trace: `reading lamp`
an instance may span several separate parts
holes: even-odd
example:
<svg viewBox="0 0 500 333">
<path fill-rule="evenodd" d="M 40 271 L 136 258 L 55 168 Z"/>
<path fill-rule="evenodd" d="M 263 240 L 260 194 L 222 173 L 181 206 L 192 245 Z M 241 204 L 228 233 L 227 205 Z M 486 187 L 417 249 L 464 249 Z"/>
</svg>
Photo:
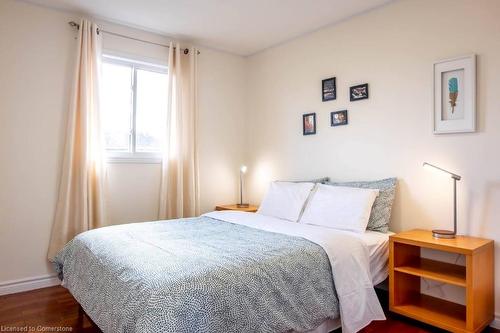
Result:
<svg viewBox="0 0 500 333">
<path fill-rule="evenodd" d="M 240 168 L 240 203 L 238 204 L 237 205 L 238 208 L 248 208 L 249 206 L 249 204 L 247 203 L 243 203 L 243 176 L 246 172 L 247 170 L 247 166 L 243 165 Z"/>
<path fill-rule="evenodd" d="M 456 187 L 457 181 L 461 180 L 461 176 L 458 175 L 439 167 L 426 162 L 424 162 L 423 165 L 425 168 L 437 170 L 450 175 L 453 180 L 453 184 L 454 212 L 454 227 L 453 231 L 445 230 L 432 230 L 433 237 L 438 238 L 445 238 L 449 239 L 451 238 L 455 238 L 457 231 L 457 202 Z"/>
</svg>

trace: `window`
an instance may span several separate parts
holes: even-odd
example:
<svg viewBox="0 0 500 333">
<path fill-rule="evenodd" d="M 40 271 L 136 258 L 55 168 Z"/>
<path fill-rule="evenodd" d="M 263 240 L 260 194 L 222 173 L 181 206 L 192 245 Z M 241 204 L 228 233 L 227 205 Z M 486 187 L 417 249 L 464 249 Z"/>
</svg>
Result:
<svg viewBox="0 0 500 333">
<path fill-rule="evenodd" d="M 101 111 L 105 145 L 109 160 L 114 161 L 143 162 L 159 160 L 162 150 L 162 143 L 166 134 L 166 116 L 168 93 L 168 77 L 167 68 L 163 66 L 104 55 L 102 67 Z"/>
</svg>

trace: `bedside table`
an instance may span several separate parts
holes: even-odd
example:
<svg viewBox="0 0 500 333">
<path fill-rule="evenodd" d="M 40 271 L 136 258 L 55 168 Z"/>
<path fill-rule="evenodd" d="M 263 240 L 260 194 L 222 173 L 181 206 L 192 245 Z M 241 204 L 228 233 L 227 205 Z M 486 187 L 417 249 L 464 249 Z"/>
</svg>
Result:
<svg viewBox="0 0 500 333">
<path fill-rule="evenodd" d="M 247 207 L 237 207 L 236 203 L 231 205 L 217 205 L 215 208 L 216 211 L 230 210 L 234 210 L 248 212 L 254 213 L 255 212 L 259 209 L 258 208 L 257 206 L 250 205 Z"/>
<path fill-rule="evenodd" d="M 415 319 L 452 332 L 479 332 L 487 326 L 494 318 L 494 241 L 485 239 L 465 236 L 457 236 L 453 239 L 437 239 L 432 237 L 432 232 L 423 230 L 414 230 L 390 236 L 389 279 L 389 310 L 396 313 Z M 430 296 L 421 294 L 420 287 L 421 278 L 428 279 L 465 288 L 466 306 Z M 466 266 L 447 263 L 421 257 L 421 247 L 451 253 L 465 255 Z"/>
</svg>

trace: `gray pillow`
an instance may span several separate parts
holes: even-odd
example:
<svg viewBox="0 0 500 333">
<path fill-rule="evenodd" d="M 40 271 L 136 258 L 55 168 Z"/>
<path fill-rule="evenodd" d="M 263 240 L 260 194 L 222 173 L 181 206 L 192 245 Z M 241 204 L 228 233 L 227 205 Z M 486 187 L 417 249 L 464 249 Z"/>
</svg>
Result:
<svg viewBox="0 0 500 333">
<path fill-rule="evenodd" d="M 367 227 L 367 230 L 377 231 L 386 233 L 389 229 L 389 225 L 391 214 L 392 205 L 394 200 L 397 178 L 389 178 L 381 180 L 371 181 L 347 182 L 326 182 L 326 185 L 342 186 L 373 189 L 379 189 L 379 196 L 376 198 L 372 207 L 371 213 Z"/>
<path fill-rule="evenodd" d="M 289 181 L 285 181 L 285 180 L 279 182 L 286 182 L 303 183 L 303 182 L 316 183 L 327 184 L 329 181 L 330 180 L 329 177 L 321 177 L 323 178 L 319 178 L 310 180 L 297 180 L 293 181 L 293 180 Z"/>
</svg>

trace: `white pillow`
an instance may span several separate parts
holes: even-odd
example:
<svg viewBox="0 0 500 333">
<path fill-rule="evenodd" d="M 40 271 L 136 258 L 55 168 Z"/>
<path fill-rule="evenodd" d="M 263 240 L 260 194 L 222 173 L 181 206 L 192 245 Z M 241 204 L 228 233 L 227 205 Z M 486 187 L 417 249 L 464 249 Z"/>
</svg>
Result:
<svg viewBox="0 0 500 333">
<path fill-rule="evenodd" d="M 308 197 L 314 185 L 313 183 L 276 182 L 272 182 L 257 212 L 260 214 L 288 220 L 293 222 L 297 222 L 304 206 L 304 204 Z"/>
<path fill-rule="evenodd" d="M 379 189 L 369 189 L 326 185 L 318 184 L 316 189 L 309 200 L 299 223 L 304 223 L 360 233 L 364 233 L 366 229 L 370 215 L 372 206 L 376 197 L 378 196 Z"/>
</svg>

